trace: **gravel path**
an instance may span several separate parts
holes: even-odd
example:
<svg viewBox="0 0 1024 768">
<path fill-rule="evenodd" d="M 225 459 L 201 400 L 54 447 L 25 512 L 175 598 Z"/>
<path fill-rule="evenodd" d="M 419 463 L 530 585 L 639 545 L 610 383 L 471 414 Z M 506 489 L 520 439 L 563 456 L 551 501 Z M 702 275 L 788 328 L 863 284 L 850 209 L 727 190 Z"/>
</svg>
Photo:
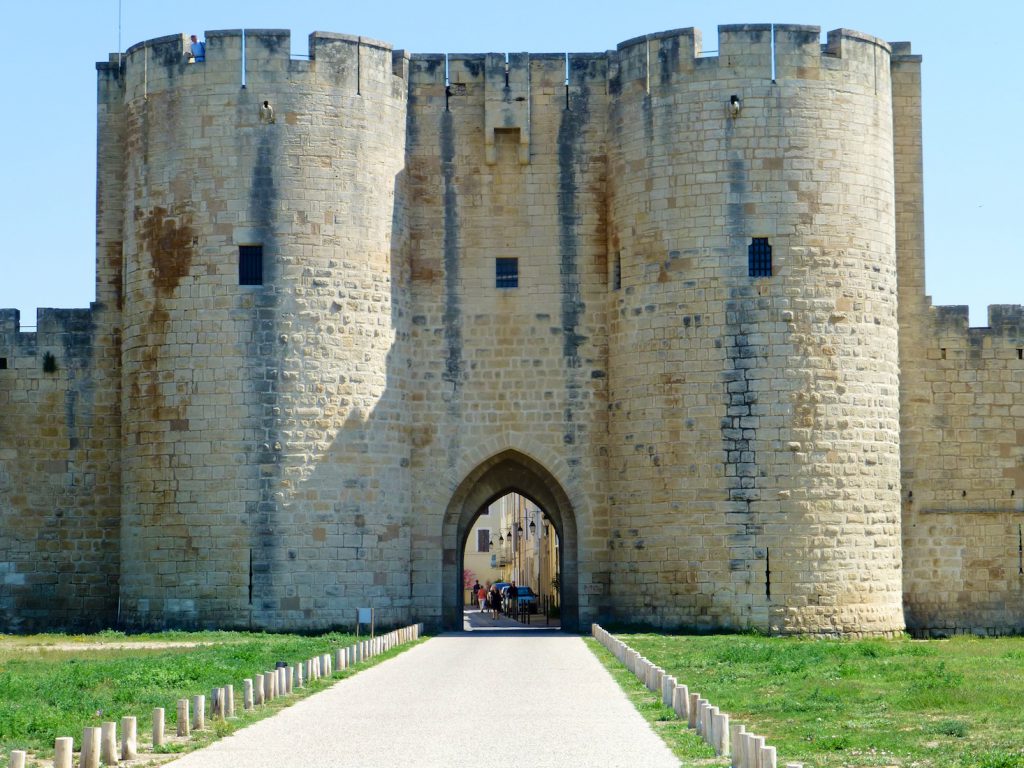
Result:
<svg viewBox="0 0 1024 768">
<path fill-rule="evenodd" d="M 678 768 L 679 762 L 635 710 L 580 637 L 545 631 L 509 631 L 498 629 L 438 636 L 396 657 L 335 684 L 332 688 L 198 751 L 166 764 L 166 768 L 326 768 L 414 766 L 418 768 L 473 768 L 597 766 L 608 768 Z"/>
</svg>

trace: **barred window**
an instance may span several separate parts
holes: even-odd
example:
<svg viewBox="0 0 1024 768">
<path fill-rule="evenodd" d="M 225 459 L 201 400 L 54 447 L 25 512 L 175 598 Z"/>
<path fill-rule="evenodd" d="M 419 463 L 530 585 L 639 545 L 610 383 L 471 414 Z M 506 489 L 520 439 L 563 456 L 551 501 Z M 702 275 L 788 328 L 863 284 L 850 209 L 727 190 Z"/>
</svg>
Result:
<svg viewBox="0 0 1024 768">
<path fill-rule="evenodd" d="M 621 256 L 620 252 L 616 252 L 614 259 L 613 276 L 613 290 L 621 290 Z"/>
<path fill-rule="evenodd" d="M 240 245 L 239 250 L 239 285 L 263 285 L 263 245 Z"/>
<path fill-rule="evenodd" d="M 512 257 L 498 257 L 496 261 L 495 283 L 497 288 L 518 288 L 518 258 Z"/>
<path fill-rule="evenodd" d="M 748 274 L 752 277 L 761 277 L 772 276 L 772 248 L 767 238 L 753 237 L 748 250 Z"/>
<path fill-rule="evenodd" d="M 486 553 L 490 551 L 490 533 L 489 529 L 478 529 L 477 552 Z"/>
</svg>

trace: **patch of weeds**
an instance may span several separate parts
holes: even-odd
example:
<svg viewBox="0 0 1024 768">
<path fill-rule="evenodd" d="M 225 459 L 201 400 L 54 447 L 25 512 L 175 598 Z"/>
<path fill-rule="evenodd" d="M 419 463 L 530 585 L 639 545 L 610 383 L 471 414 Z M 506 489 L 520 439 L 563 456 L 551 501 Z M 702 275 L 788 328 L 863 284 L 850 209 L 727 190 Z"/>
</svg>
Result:
<svg viewBox="0 0 1024 768">
<path fill-rule="evenodd" d="M 949 736 L 959 738 L 967 737 L 969 730 L 968 724 L 962 721 L 956 720 L 945 720 L 929 724 L 925 729 L 927 733 Z"/>
<path fill-rule="evenodd" d="M 978 768 L 1024 768 L 1024 755 L 1018 753 L 1016 754 L 1003 751 L 990 751 L 979 756 Z"/>
</svg>

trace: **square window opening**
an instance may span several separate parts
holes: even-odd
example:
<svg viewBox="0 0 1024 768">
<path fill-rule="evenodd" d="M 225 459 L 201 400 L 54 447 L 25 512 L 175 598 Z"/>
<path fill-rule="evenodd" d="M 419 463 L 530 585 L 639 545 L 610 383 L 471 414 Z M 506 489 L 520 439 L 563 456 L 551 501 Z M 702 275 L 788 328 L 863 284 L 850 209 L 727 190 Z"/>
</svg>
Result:
<svg viewBox="0 0 1024 768">
<path fill-rule="evenodd" d="M 477 552 L 482 553 L 486 553 L 490 551 L 490 533 L 489 529 L 478 529 L 477 533 L 478 537 L 477 546 Z"/>
<path fill-rule="evenodd" d="M 6 357 L 0 357 L 0 370 L 5 370 L 8 368 L 8 364 L 7 359 Z"/>
<path fill-rule="evenodd" d="M 239 285 L 263 285 L 263 245 L 240 245 L 239 250 Z"/>
<path fill-rule="evenodd" d="M 772 276 L 772 249 L 767 237 L 753 237 L 748 248 L 748 273 L 750 277 L 765 277 Z"/>
<path fill-rule="evenodd" d="M 497 288 L 518 288 L 519 281 L 518 258 L 514 257 L 498 257 L 495 263 L 495 284 Z"/>
</svg>

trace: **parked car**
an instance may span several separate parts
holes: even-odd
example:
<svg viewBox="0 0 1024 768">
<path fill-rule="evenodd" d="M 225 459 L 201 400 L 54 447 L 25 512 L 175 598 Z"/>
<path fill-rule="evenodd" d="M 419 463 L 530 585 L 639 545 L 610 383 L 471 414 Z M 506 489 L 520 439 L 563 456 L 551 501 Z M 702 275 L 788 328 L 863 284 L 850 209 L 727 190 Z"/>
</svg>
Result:
<svg viewBox="0 0 1024 768">
<path fill-rule="evenodd" d="M 518 604 L 518 609 L 526 611 L 530 613 L 536 613 L 538 606 L 538 597 L 529 586 L 517 586 Z M 500 588 L 504 609 L 506 613 L 512 613 L 516 610 L 509 605 L 508 592 L 510 584 Z"/>
</svg>

